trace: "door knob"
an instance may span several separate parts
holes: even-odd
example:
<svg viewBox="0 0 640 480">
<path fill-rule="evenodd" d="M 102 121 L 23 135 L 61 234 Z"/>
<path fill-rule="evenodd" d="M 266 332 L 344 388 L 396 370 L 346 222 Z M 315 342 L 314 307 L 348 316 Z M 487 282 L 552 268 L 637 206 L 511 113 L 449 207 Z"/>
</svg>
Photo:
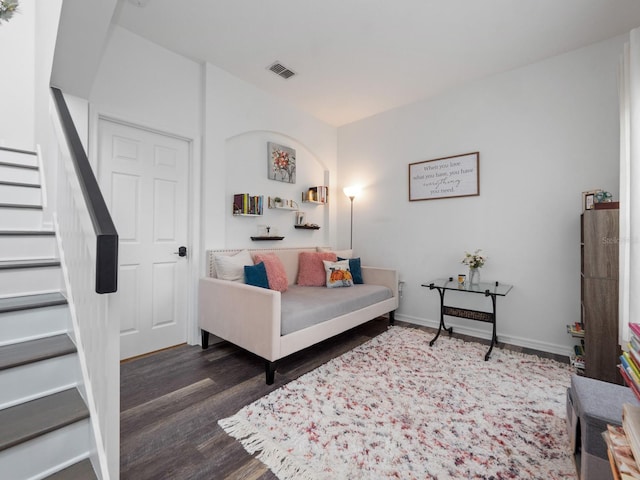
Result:
<svg viewBox="0 0 640 480">
<path fill-rule="evenodd" d="M 177 252 L 174 252 L 174 254 L 176 254 L 181 257 L 186 257 L 187 253 L 187 247 L 183 246 L 180 246 Z"/>
</svg>

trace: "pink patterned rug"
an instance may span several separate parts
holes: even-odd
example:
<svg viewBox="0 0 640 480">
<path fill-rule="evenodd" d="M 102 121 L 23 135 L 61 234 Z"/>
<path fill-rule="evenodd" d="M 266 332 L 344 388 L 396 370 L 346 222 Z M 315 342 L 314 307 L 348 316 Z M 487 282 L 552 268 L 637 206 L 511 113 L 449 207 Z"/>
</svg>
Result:
<svg viewBox="0 0 640 480">
<path fill-rule="evenodd" d="M 417 329 L 392 327 L 388 331 L 243 408 L 235 416 L 218 421 L 224 430 L 242 443 L 246 450 L 264 463 L 281 479 L 536 479 L 576 479 L 565 424 L 565 394 L 572 370 L 565 364 L 495 348 L 490 361 L 484 362 L 487 346 L 441 337 L 432 348 L 428 344 L 433 335 Z"/>
</svg>

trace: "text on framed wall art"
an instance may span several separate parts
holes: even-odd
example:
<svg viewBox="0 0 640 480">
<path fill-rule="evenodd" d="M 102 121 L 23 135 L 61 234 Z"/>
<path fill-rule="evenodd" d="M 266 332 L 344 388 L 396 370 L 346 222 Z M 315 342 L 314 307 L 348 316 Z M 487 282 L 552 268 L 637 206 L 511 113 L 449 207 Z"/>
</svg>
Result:
<svg viewBox="0 0 640 480">
<path fill-rule="evenodd" d="M 418 162 L 409 164 L 409 201 L 413 201 L 479 195 L 479 151 L 466 154 Z"/>
</svg>

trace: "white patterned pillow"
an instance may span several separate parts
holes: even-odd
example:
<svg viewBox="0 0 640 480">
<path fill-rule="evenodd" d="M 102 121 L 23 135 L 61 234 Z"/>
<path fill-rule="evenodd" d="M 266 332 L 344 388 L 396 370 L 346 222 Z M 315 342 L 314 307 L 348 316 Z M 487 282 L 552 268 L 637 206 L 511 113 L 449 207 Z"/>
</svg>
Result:
<svg viewBox="0 0 640 480">
<path fill-rule="evenodd" d="M 349 268 L 349 261 L 346 260 L 334 262 L 323 260 L 326 274 L 326 284 L 328 288 L 345 287 L 349 287 L 353 286 L 353 278 Z"/>
</svg>

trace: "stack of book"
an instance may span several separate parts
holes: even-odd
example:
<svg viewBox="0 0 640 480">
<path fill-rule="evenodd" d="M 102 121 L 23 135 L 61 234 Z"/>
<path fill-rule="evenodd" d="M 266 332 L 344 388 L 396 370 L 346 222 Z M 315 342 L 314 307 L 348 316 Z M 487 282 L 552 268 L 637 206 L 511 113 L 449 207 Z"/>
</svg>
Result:
<svg viewBox="0 0 640 480">
<path fill-rule="evenodd" d="M 635 459 L 640 458 L 640 406 L 633 405 L 627 403 L 623 404 L 622 426 L 616 426 L 608 425 L 607 430 L 602 434 L 608 447 L 608 454 L 614 479 L 619 480 L 640 480 L 640 467 Z"/>
<path fill-rule="evenodd" d="M 583 326 L 581 322 L 576 322 L 571 325 L 567 325 L 567 332 L 571 334 L 573 337 L 580 338 L 580 345 L 574 345 L 574 351 L 570 358 L 572 367 L 573 366 L 579 370 L 585 370 L 584 351 L 584 331 Z"/>
<path fill-rule="evenodd" d="M 263 196 L 252 196 L 248 194 L 234 194 L 233 211 L 233 215 L 263 215 Z"/>
<path fill-rule="evenodd" d="M 620 365 L 618 366 L 625 383 L 629 386 L 640 400 L 640 324 L 634 323 L 629 323 L 630 331 L 630 340 L 628 344 L 628 351 L 623 352 L 620 358 Z"/>
</svg>

